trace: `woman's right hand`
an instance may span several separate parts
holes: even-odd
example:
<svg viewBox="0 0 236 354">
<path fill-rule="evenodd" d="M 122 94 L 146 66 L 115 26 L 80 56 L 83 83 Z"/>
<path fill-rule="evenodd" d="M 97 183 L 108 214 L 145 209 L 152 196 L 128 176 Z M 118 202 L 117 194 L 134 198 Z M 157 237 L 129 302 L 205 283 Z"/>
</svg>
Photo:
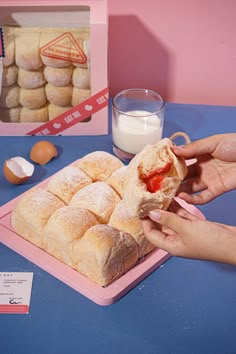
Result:
<svg viewBox="0 0 236 354">
<path fill-rule="evenodd" d="M 173 148 L 173 152 L 178 156 L 183 156 L 186 160 L 196 158 L 196 162 L 188 167 L 188 173 L 184 182 L 181 186 L 179 190 L 178 196 L 187 202 L 193 204 L 203 204 L 208 202 L 226 192 L 236 189 L 236 133 L 224 134 L 214 135 L 191 143 L 184 146 L 177 146 Z"/>
</svg>

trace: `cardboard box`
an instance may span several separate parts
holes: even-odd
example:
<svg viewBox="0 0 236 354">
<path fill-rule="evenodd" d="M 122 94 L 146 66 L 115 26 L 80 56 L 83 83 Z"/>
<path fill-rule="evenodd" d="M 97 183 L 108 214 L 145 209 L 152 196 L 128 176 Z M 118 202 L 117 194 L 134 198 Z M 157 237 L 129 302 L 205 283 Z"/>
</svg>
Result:
<svg viewBox="0 0 236 354">
<path fill-rule="evenodd" d="M 4 1 L 0 0 L 0 25 L 3 39 L 0 43 L 0 86 L 1 90 L 0 101 L 0 135 L 96 135 L 108 133 L 108 100 L 107 77 L 107 38 L 108 34 L 107 13 L 107 0 L 48 1 L 44 0 L 38 1 Z"/>
</svg>

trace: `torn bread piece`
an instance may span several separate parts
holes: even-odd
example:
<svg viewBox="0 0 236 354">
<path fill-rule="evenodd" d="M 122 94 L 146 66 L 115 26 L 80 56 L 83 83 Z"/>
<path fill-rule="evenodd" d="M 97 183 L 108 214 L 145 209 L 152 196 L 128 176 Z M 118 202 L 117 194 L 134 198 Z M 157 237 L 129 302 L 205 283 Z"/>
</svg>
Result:
<svg viewBox="0 0 236 354">
<path fill-rule="evenodd" d="M 49 218 L 56 210 L 65 205 L 61 200 L 52 194 L 42 188 L 36 187 L 31 189 L 24 193 L 17 203 L 12 212 L 11 224 L 14 229 L 18 234 L 37 246 L 42 248 L 42 231 Z"/>
<path fill-rule="evenodd" d="M 139 153 L 131 161 L 126 171 L 124 179 L 124 187 L 123 198 L 131 213 L 135 216 L 143 218 L 147 216 L 150 211 L 156 208 L 166 210 L 175 196 L 180 185 L 187 173 L 187 167 L 184 159 L 178 157 L 172 152 L 171 147 L 175 145 L 173 143 L 169 138 L 165 138 L 154 145 L 148 145 Z"/>
<path fill-rule="evenodd" d="M 73 266 L 71 259 L 72 242 L 81 238 L 83 235 L 89 228 L 98 223 L 94 215 L 86 209 L 82 209 L 75 206 L 66 206 L 58 209 L 51 215 L 47 223 L 43 229 L 43 249 L 49 253 L 69 266 Z"/>
<path fill-rule="evenodd" d="M 74 242 L 72 252 L 72 260 L 74 268 L 90 279 L 94 281 L 99 285 L 106 286 L 132 268 L 138 262 L 138 252 L 137 245 L 133 238 L 129 235 L 108 225 L 97 224 L 88 229 L 82 238 Z"/>
</svg>

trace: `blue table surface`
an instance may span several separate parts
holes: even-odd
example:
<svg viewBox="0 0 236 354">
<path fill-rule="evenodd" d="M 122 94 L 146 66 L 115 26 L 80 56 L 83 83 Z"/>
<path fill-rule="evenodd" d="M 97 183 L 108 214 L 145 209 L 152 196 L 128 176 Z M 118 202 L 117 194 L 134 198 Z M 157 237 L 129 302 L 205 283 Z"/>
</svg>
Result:
<svg viewBox="0 0 236 354">
<path fill-rule="evenodd" d="M 117 302 L 109 306 L 99 306 L 2 244 L 0 244 L 0 271 L 22 272 L 27 271 L 34 273 L 29 315 L 0 315 L 0 354 L 7 354 L 127 354 L 133 353 L 138 354 L 236 354 L 236 268 L 232 266 L 211 262 L 172 257 Z M 168 136 L 177 131 L 186 131 L 193 140 L 220 133 L 236 132 L 236 107 L 227 107 L 167 103 L 164 128 L 164 136 Z M 4 204 L 73 161 L 90 152 L 97 150 L 104 150 L 112 153 L 112 142 L 110 133 L 105 136 L 60 136 L 43 138 L 53 142 L 58 148 L 60 156 L 44 166 L 37 166 L 35 176 L 24 185 L 12 186 L 4 179 L 2 167 L 0 171 L 0 205 Z M 218 198 L 214 201 L 200 208 L 208 219 L 227 224 L 235 225 L 235 212 L 236 192 L 234 191 Z M 30 137 L 0 137 L 0 165 L 2 166 L 6 158 L 19 155 L 28 158 L 32 145 L 43 137 Z"/>
</svg>

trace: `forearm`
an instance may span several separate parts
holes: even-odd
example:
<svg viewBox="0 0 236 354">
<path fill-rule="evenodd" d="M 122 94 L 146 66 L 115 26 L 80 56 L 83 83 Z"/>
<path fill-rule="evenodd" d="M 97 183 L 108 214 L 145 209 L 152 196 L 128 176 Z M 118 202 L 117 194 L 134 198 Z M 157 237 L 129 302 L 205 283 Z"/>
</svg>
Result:
<svg viewBox="0 0 236 354">
<path fill-rule="evenodd" d="M 213 255 L 213 260 L 220 262 L 229 264 L 236 265 L 236 232 L 228 232 L 221 236 L 222 237 L 218 245 L 217 246 L 216 244 L 217 248 L 214 247 L 215 251 Z"/>
</svg>

